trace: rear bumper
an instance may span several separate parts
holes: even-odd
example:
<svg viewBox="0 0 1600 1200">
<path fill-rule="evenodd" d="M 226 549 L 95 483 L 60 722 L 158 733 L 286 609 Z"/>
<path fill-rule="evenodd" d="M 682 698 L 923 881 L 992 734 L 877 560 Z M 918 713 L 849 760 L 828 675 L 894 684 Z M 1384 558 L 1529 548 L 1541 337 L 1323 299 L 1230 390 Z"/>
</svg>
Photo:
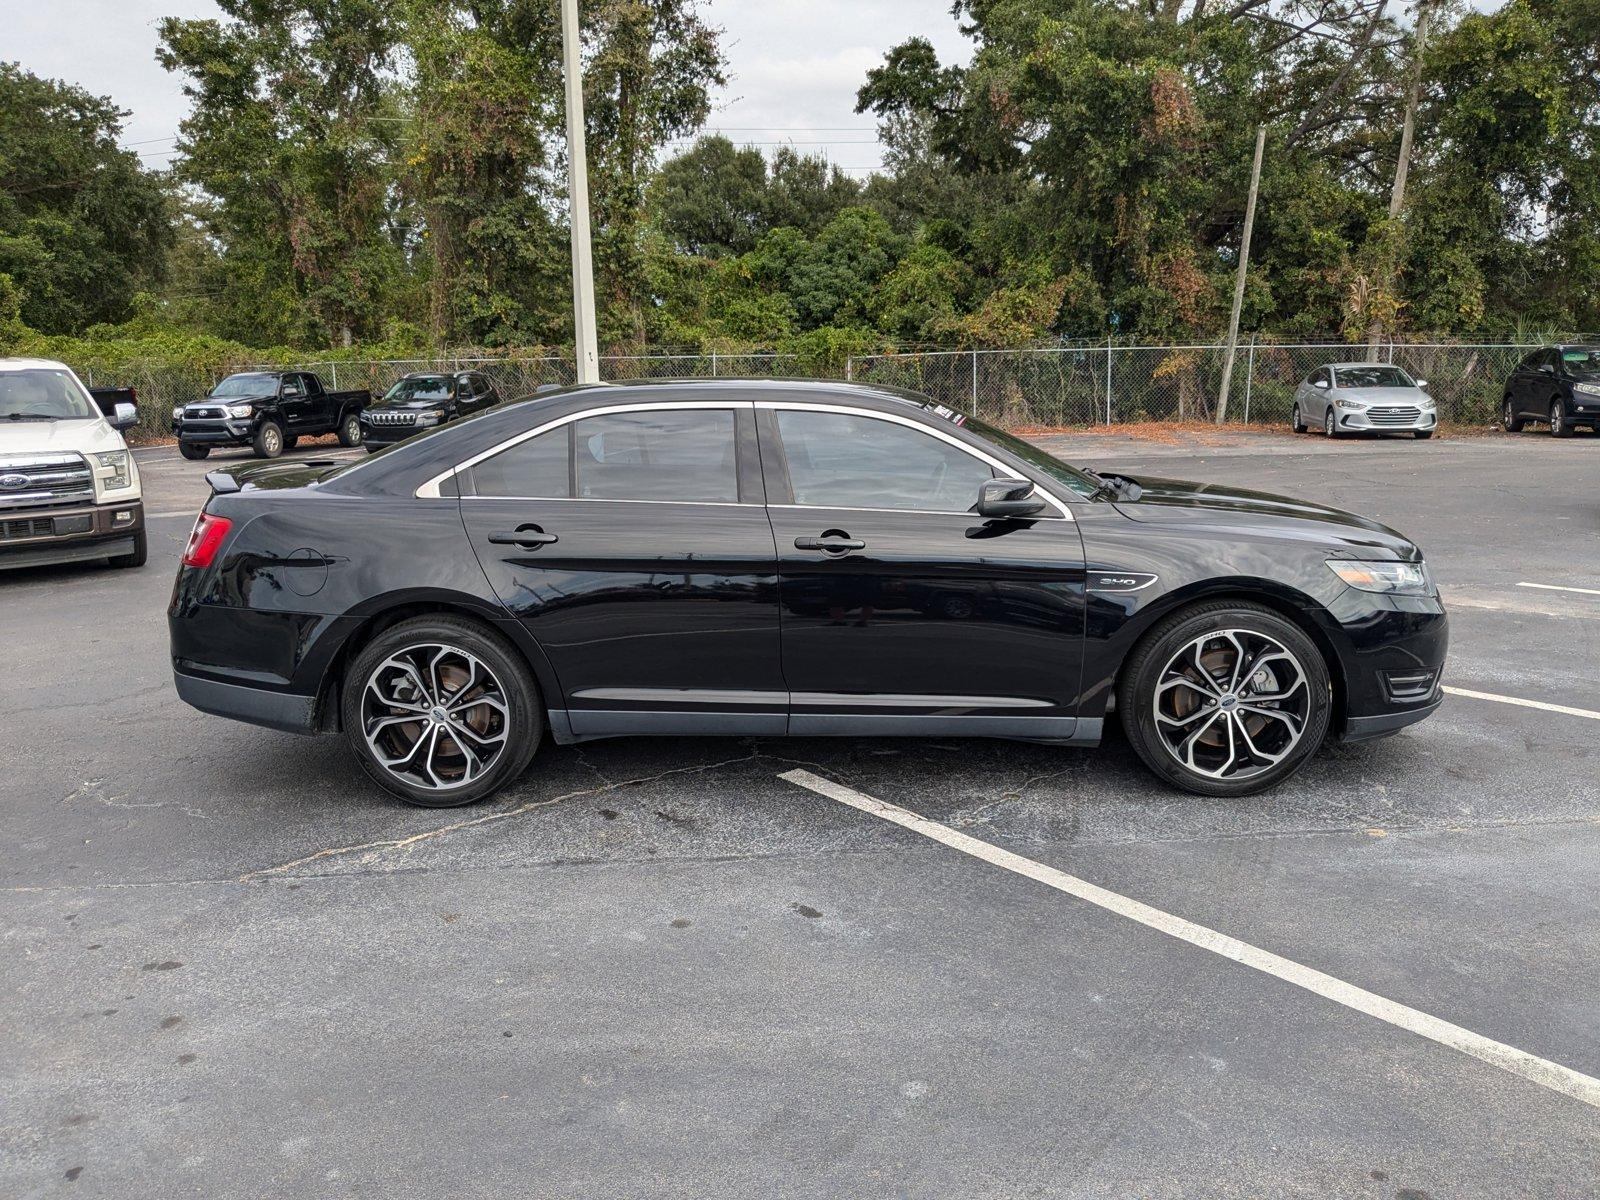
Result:
<svg viewBox="0 0 1600 1200">
<path fill-rule="evenodd" d="M 135 536 L 144 526 L 143 501 L 135 500 L 119 503 L 44 510 L 0 512 L 0 569 L 82 561 L 133 553 Z"/>
<path fill-rule="evenodd" d="M 289 732 L 315 733 L 315 697 L 211 680 L 174 671 L 174 683 L 180 699 L 202 712 Z"/>
</svg>

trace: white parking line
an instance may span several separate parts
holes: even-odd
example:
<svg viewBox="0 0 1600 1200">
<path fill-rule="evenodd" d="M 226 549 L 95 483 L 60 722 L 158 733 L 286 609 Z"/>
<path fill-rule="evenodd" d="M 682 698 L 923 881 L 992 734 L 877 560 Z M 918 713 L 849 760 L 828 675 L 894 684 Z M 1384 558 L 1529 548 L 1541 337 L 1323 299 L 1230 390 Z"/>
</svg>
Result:
<svg viewBox="0 0 1600 1200">
<path fill-rule="evenodd" d="M 1283 957 L 1111 891 L 945 826 L 904 808 L 874 798 L 801 769 L 781 773 L 780 778 L 868 814 L 876 816 L 983 861 L 1018 874 L 1126 918 L 1463 1053 L 1592 1106 L 1600 1108 L 1600 1079 L 1485 1037 Z"/>
<path fill-rule="evenodd" d="M 1590 719 L 1600 720 L 1600 711 L 1484 692 L 1445 685 L 1440 690 L 1451 695 L 1541 710 Z"/>
<path fill-rule="evenodd" d="M 1521 581 L 1516 586 L 1524 588 L 1566 592 L 1600 596 L 1600 589 L 1595 589 L 1571 586 L 1546 584 L 1533 582 Z"/>
</svg>

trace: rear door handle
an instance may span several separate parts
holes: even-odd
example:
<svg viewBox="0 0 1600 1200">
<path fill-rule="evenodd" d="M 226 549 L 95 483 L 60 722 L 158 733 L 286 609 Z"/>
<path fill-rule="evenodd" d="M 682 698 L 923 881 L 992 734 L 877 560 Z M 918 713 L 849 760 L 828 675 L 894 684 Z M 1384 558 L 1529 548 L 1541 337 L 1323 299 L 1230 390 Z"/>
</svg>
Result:
<svg viewBox="0 0 1600 1200">
<path fill-rule="evenodd" d="M 851 551 L 864 549 L 865 541 L 850 538 L 845 534 L 827 533 L 820 537 L 797 537 L 793 543 L 796 549 L 805 550 L 815 550 L 830 554 L 843 554 Z"/>
<path fill-rule="evenodd" d="M 488 534 L 489 543 L 500 545 L 512 545 L 528 548 L 536 548 L 540 546 L 558 542 L 558 535 L 545 532 L 536 525 L 526 525 L 510 532 L 500 532 Z"/>
</svg>

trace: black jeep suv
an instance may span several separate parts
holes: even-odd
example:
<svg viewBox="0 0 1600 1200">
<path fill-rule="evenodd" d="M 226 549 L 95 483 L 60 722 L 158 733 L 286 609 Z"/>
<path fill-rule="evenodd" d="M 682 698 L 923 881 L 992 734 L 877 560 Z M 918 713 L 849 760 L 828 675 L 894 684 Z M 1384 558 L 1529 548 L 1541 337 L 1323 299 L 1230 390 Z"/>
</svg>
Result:
<svg viewBox="0 0 1600 1200">
<path fill-rule="evenodd" d="M 405 375 L 375 404 L 360 414 L 363 440 L 370 453 L 416 434 L 501 403 L 501 397 L 487 378 L 475 372 L 450 374 L 416 373 Z"/>
</svg>

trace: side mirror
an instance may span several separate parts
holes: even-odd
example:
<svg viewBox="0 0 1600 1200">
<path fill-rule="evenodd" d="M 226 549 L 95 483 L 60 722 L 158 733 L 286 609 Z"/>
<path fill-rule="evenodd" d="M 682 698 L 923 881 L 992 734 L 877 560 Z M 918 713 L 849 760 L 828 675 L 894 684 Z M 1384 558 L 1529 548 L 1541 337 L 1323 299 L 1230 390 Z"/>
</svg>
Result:
<svg viewBox="0 0 1600 1200">
<path fill-rule="evenodd" d="M 138 415 L 136 406 L 126 402 L 119 402 L 114 405 L 113 411 L 109 419 L 109 423 L 113 429 L 121 431 L 132 427 L 138 423 Z"/>
<path fill-rule="evenodd" d="M 1324 379 L 1319 379 L 1314 382 L 1313 386 L 1325 390 L 1331 386 L 1328 381 Z"/>
<path fill-rule="evenodd" d="M 1419 378 L 1414 381 L 1417 388 L 1420 389 L 1426 389 L 1428 386 L 1428 380 Z"/>
<path fill-rule="evenodd" d="M 1034 484 L 1030 481 L 1015 479 L 991 479 L 981 483 L 976 509 L 978 515 L 990 518 L 1017 518 L 1033 516 L 1045 508 L 1045 502 L 1034 494 Z"/>
<path fill-rule="evenodd" d="M 1554 374 L 1555 370 L 1552 364 L 1547 362 L 1540 364 L 1538 369 L 1541 373 Z"/>
</svg>

